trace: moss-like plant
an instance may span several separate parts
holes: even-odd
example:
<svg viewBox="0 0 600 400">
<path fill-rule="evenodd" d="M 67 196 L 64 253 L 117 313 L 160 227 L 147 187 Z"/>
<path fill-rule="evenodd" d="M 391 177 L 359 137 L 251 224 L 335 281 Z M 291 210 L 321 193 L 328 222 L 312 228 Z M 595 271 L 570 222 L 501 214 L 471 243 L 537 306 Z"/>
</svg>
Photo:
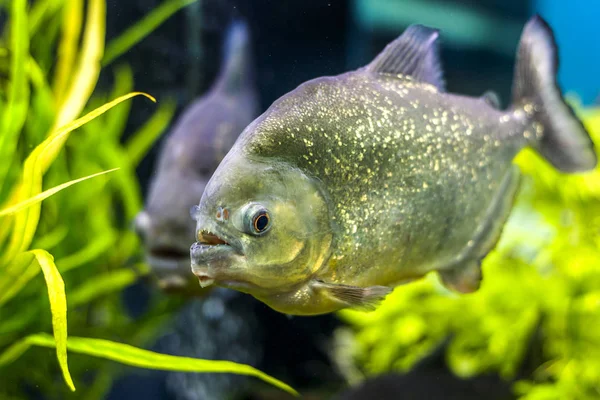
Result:
<svg viewBox="0 0 600 400">
<path fill-rule="evenodd" d="M 119 293 L 147 273 L 145 267 L 133 262 L 139 254 L 139 243 L 128 225 L 143 204 L 134 168 L 156 138 L 168 124 L 174 112 L 173 102 L 161 102 L 153 117 L 123 144 L 122 136 L 129 112 L 128 99 L 140 95 L 155 100 L 144 93 L 131 93 L 134 78 L 128 66 L 116 67 L 113 93 L 103 94 L 94 92 L 103 61 L 106 65 L 137 42 L 168 16 L 191 1 L 187 0 L 169 0 L 108 46 L 110 58 L 104 58 L 105 3 L 101 0 L 43 0 L 35 1 L 29 8 L 27 0 L 0 1 L 0 13 L 8 13 L 8 24 L 0 40 L 0 399 L 20 398 L 29 392 L 39 390 L 48 398 L 65 398 L 77 384 L 84 388 L 77 398 L 101 398 L 120 369 L 94 358 L 78 356 L 67 358 L 68 351 L 111 360 L 143 368 L 203 372 L 227 372 L 256 376 L 294 394 L 293 389 L 249 366 L 223 361 L 213 361 L 163 355 L 134 347 L 147 345 L 171 315 L 171 302 L 163 298 L 152 299 L 148 311 L 137 319 L 130 318 Z M 67 386 L 56 380 L 57 361 Z M 30 346 L 55 348 L 55 356 L 43 349 L 27 350 Z"/>
<path fill-rule="evenodd" d="M 448 343 L 446 354 L 448 366 L 458 377 L 472 377 L 482 373 L 494 371 L 509 380 L 515 380 L 514 389 L 521 398 L 529 400 L 600 399 L 600 169 L 582 175 L 567 175 L 559 173 L 531 150 L 524 150 L 516 160 L 524 175 L 516 204 L 496 249 L 483 262 L 483 281 L 480 291 L 467 295 L 457 295 L 444 289 L 434 273 L 421 281 L 397 288 L 377 311 L 368 314 L 351 311 L 340 312 L 341 317 L 351 325 L 352 362 L 345 364 L 349 376 L 355 380 L 389 370 L 406 371 L 438 347 Z M 578 105 L 577 109 L 596 144 L 600 143 L 600 108 L 583 109 Z"/>
</svg>

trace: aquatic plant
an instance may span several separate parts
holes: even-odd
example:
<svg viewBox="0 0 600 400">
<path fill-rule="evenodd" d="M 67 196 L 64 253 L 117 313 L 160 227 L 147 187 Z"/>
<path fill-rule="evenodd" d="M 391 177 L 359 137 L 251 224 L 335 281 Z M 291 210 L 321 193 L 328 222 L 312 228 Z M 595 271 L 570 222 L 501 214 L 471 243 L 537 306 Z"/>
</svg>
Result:
<svg viewBox="0 0 600 400">
<path fill-rule="evenodd" d="M 447 365 L 459 377 L 466 378 L 493 371 L 514 382 L 515 393 L 525 400 L 576 399 L 600 399 L 600 229 L 600 169 L 582 175 L 567 175 L 559 173 L 531 150 L 524 150 L 515 160 L 523 172 L 522 186 L 512 213 L 497 248 L 483 260 L 483 281 L 480 291 L 467 295 L 458 295 L 445 290 L 434 273 L 425 279 L 397 288 L 374 313 L 343 311 L 339 315 L 351 326 L 350 330 L 339 331 L 340 343 L 350 344 L 350 356 L 337 355 L 350 381 L 355 382 L 391 370 L 406 371 L 432 352 L 445 346 Z M 591 134 L 598 150 L 600 139 L 600 108 L 575 107 Z M 349 351 L 347 346 L 340 351 Z"/>
<path fill-rule="evenodd" d="M 256 376 L 292 393 L 293 389 L 249 366 L 223 361 L 211 361 L 164 355 L 133 347 L 148 345 L 168 320 L 179 302 L 161 297 L 151 298 L 148 310 L 136 318 L 128 315 L 120 293 L 147 273 L 145 266 L 136 262 L 140 244 L 128 225 L 143 204 L 134 168 L 156 138 L 168 124 L 174 112 L 174 103 L 162 100 L 152 118 L 125 142 L 122 138 L 129 112 L 128 99 L 137 96 L 153 97 L 132 91 L 134 78 L 125 64 L 114 68 L 114 84 L 111 94 L 94 91 L 103 64 L 108 64 L 142 38 L 162 21 L 191 0 L 169 0 L 107 46 L 104 54 L 105 0 L 71 0 L 38 0 L 29 7 L 27 0 L 0 1 L 0 14 L 6 13 L 8 22 L 0 43 L 0 399 L 23 398 L 25 393 L 42 392 L 46 398 L 64 398 L 79 384 L 78 398 L 101 398 L 122 369 L 92 357 L 70 356 L 67 363 L 67 351 L 116 361 L 143 368 L 203 372 L 228 372 Z M 56 380 L 59 368 L 67 385 Z M 54 354 L 39 347 L 56 348 Z"/>
</svg>

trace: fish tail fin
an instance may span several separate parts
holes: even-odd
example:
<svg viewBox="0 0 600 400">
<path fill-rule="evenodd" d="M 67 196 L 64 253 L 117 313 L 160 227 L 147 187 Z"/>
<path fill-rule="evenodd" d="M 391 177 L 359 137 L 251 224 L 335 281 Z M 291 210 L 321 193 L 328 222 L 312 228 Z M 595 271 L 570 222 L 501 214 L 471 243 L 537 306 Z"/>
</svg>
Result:
<svg viewBox="0 0 600 400">
<path fill-rule="evenodd" d="M 229 25 L 223 47 L 223 56 L 220 75 L 217 80 L 217 84 L 227 91 L 232 92 L 236 92 L 248 85 L 252 82 L 254 73 L 252 64 L 253 62 L 251 52 L 250 35 L 247 23 L 242 20 L 235 20 Z"/>
<path fill-rule="evenodd" d="M 541 17 L 535 16 L 526 24 L 520 40 L 513 86 L 513 108 L 523 109 L 531 121 L 533 130 L 530 134 L 531 145 L 548 161 L 557 169 L 564 172 L 576 172 L 592 170 L 596 165 L 597 159 L 593 143 L 588 133 L 569 105 L 565 101 L 557 84 L 556 75 L 558 64 L 557 46 L 551 29 Z"/>
</svg>

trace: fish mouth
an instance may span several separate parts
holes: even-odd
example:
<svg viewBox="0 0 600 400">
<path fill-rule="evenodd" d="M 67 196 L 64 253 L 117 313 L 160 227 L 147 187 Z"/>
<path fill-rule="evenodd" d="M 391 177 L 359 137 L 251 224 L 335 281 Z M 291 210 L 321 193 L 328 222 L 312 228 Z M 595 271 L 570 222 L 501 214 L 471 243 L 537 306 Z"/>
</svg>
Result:
<svg viewBox="0 0 600 400">
<path fill-rule="evenodd" d="M 201 230 L 198 235 L 198 243 L 199 243 L 203 245 L 229 245 L 229 243 L 225 240 L 218 236 L 218 235 L 207 230 Z"/>
<path fill-rule="evenodd" d="M 178 248 L 167 246 L 161 246 L 157 247 L 152 247 L 147 250 L 145 255 L 146 261 L 154 271 L 161 274 L 170 273 L 176 273 L 185 274 L 189 273 L 188 267 L 190 256 L 188 251 Z"/>
<path fill-rule="evenodd" d="M 201 287 L 204 288 L 213 285 L 217 279 L 219 270 L 226 270 L 234 257 L 242 254 L 237 245 L 232 245 L 230 240 L 226 236 L 214 233 L 206 229 L 202 229 L 197 235 L 198 241 L 191 246 L 190 251 L 191 267 L 192 271 L 198 278 Z"/>
<path fill-rule="evenodd" d="M 187 249 L 183 249 L 172 247 L 165 246 L 162 246 L 149 249 L 148 254 L 150 256 L 157 259 L 175 260 L 186 259 L 190 258 Z"/>
<path fill-rule="evenodd" d="M 189 272 L 189 267 L 190 259 L 189 252 L 179 248 L 167 246 L 159 246 L 147 249 L 145 256 L 146 263 L 150 266 L 153 273 L 158 279 L 158 284 L 161 289 L 177 289 L 186 286 L 191 276 Z"/>
</svg>

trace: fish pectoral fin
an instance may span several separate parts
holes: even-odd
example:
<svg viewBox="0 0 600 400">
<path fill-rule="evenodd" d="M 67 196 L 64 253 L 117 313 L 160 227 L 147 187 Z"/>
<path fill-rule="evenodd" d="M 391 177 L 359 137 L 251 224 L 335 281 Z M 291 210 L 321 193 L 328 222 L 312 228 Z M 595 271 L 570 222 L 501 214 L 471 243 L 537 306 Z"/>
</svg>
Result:
<svg viewBox="0 0 600 400">
<path fill-rule="evenodd" d="M 374 72 L 387 74 L 408 76 L 416 81 L 430 84 L 436 87 L 440 91 L 444 91 L 444 82 L 437 41 L 439 34 L 437 30 L 425 27 L 421 25 L 411 25 L 406 29 L 402 35 L 388 45 L 368 66 L 367 69 Z"/>
<path fill-rule="evenodd" d="M 351 308 L 367 311 L 373 311 L 378 305 L 393 289 L 385 286 L 377 286 L 361 287 L 339 284 L 333 284 L 324 282 L 316 279 L 312 284 L 313 289 L 320 291 Z"/>
<path fill-rule="evenodd" d="M 482 277 L 481 268 L 481 261 L 469 261 L 462 265 L 446 270 L 439 271 L 439 275 L 444 285 L 448 288 L 461 293 L 472 293 L 479 289 Z"/>
</svg>

